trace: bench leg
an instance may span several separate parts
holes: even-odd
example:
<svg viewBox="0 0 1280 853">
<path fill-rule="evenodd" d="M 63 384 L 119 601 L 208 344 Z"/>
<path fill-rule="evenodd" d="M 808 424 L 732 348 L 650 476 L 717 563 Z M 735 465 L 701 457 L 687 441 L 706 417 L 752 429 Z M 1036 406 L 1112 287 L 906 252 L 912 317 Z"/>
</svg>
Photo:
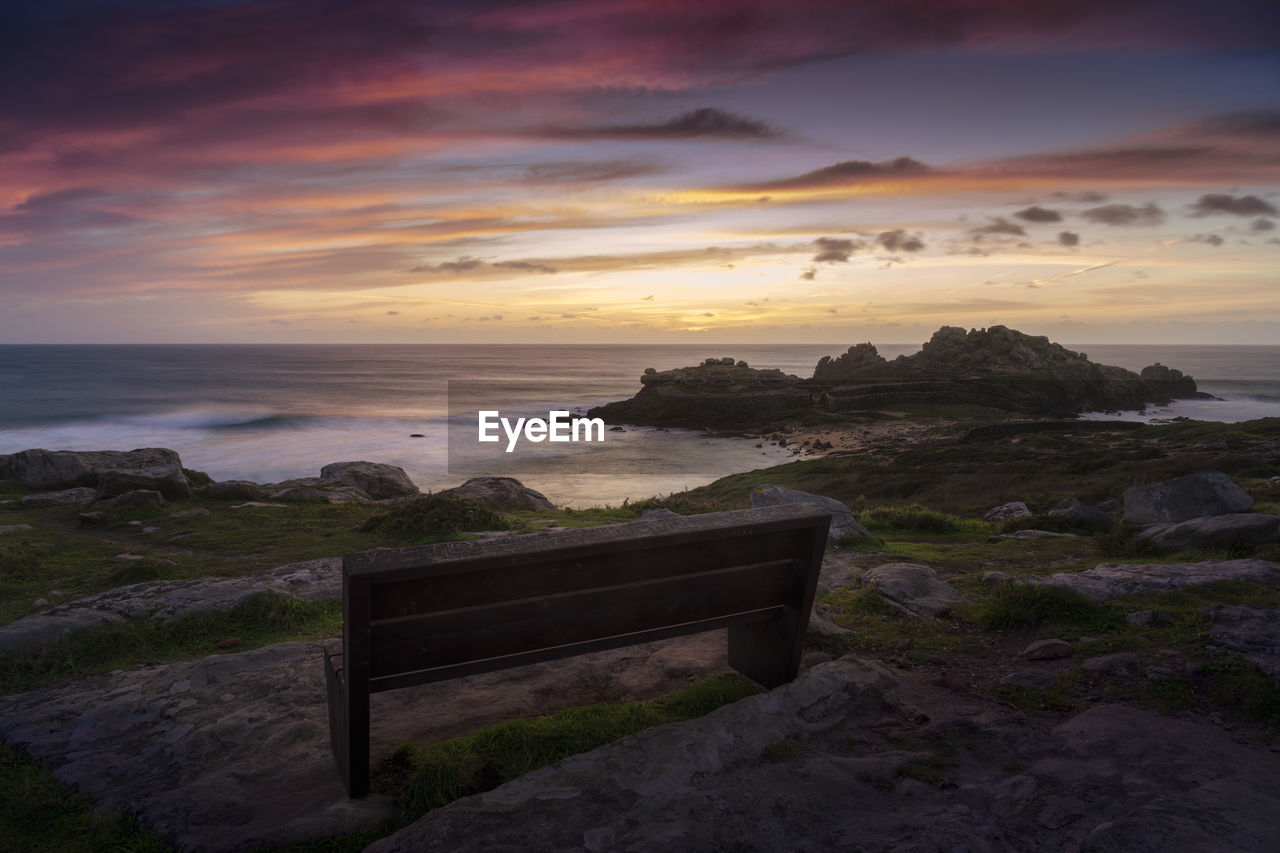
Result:
<svg viewBox="0 0 1280 853">
<path fill-rule="evenodd" d="M 797 617 L 789 613 L 777 619 L 730 626 L 728 630 L 728 659 L 732 667 L 770 690 L 796 678 L 803 648 L 803 638 Z"/>
<path fill-rule="evenodd" d="M 353 691 L 345 678 L 342 663 L 343 656 L 339 653 L 331 653 L 326 650 L 324 654 L 331 745 L 342 780 L 351 798 L 361 798 L 369 792 L 369 697 L 367 691 Z"/>
</svg>

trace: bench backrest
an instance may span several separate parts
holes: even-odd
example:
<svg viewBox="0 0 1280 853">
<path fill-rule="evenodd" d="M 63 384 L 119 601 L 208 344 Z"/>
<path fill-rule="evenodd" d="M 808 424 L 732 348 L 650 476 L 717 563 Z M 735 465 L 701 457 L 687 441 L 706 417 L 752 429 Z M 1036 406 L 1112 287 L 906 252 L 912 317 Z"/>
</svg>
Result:
<svg viewBox="0 0 1280 853">
<path fill-rule="evenodd" d="M 371 693 L 729 626 L 729 663 L 769 688 L 793 679 L 797 673 L 831 514 L 813 505 L 801 504 L 652 520 L 590 528 L 395 549 L 377 549 L 345 556 L 343 569 L 344 625 L 341 678 L 349 708 L 332 710 L 367 730 L 367 697 Z M 345 776 L 347 757 L 334 742 Z"/>
</svg>

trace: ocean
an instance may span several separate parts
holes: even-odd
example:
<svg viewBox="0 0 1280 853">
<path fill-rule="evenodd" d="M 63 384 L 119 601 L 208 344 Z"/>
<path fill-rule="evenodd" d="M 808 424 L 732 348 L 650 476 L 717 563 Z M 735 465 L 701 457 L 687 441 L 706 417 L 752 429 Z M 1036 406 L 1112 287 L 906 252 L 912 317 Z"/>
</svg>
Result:
<svg viewBox="0 0 1280 853">
<path fill-rule="evenodd" d="M 629 345 L 154 345 L 0 346 L 0 454 L 31 448 L 90 450 L 161 446 L 178 451 L 187 467 L 205 471 L 217 480 L 242 479 L 264 482 L 316 475 L 327 462 L 366 460 L 401 466 L 424 491 L 446 488 L 479 473 L 517 477 L 558 504 L 579 507 L 619 503 L 696 487 L 724 475 L 767 467 L 790 458 L 789 451 L 741 438 L 712 438 L 695 431 L 630 428 L 605 434 L 605 441 L 528 445 L 507 456 L 498 450 L 480 462 L 457 451 L 459 435 L 475 435 L 474 414 L 465 419 L 449 405 L 449 388 L 479 388 L 504 417 L 545 417 L 555 409 L 582 415 L 588 407 L 635 394 L 644 368 L 664 370 L 725 356 L 807 377 L 820 357 L 840 354 L 848 345 L 757 345 Z M 1081 347 L 1093 360 L 1137 370 L 1156 361 L 1189 373 L 1217 400 L 1185 401 L 1122 416 L 1128 419 L 1162 420 L 1176 417 L 1228 421 L 1280 415 L 1280 346 L 1132 346 Z M 916 351 L 919 346 L 879 346 L 886 359 Z"/>
</svg>

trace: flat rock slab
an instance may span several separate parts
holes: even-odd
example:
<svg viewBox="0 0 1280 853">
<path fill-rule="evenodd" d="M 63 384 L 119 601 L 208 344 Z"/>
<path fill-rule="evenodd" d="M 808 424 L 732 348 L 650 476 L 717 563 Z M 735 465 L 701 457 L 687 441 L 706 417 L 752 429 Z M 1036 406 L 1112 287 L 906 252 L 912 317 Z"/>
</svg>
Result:
<svg viewBox="0 0 1280 853">
<path fill-rule="evenodd" d="M 1054 727 L 1028 725 L 1028 718 L 1011 709 L 926 684 L 924 679 L 847 657 L 817 667 L 791 685 L 725 707 L 702 718 L 646 731 L 527 775 L 492 791 L 458 801 L 367 848 L 367 853 L 506 851 L 861 851 L 1161 851 L 1269 850 L 1274 841 L 1274 813 L 1280 805 L 1280 754 L 1235 743 L 1218 727 L 1111 704 L 1094 707 Z M 946 752 L 931 751 L 930 742 L 945 742 Z"/>
<path fill-rule="evenodd" d="M 1057 586 L 1073 590 L 1096 601 L 1102 601 L 1128 595 L 1157 593 L 1179 588 L 1205 585 L 1226 580 L 1280 583 L 1280 564 L 1262 559 L 1248 558 L 1232 560 L 1214 560 L 1191 563 L 1157 564 L 1101 564 L 1092 569 L 1076 573 L 1057 573 L 1043 578 L 1027 575 L 1014 575 L 1009 578 L 1024 583 Z"/>
<path fill-rule="evenodd" d="M 1280 682 L 1280 608 L 1265 608 L 1247 605 L 1208 607 L 1205 612 L 1213 619 L 1210 634 L 1214 640 L 1241 653 L 1274 679 Z"/>
<path fill-rule="evenodd" d="M 1263 544 L 1280 539 L 1280 515 L 1261 513 L 1233 513 L 1189 519 L 1182 521 L 1148 525 L 1142 528 L 1139 535 L 1164 548 L 1181 549 L 1226 547 L 1235 544 Z"/>
<path fill-rule="evenodd" d="M 264 574 L 242 577 L 140 582 L 62 604 L 0 627 L 0 656 L 25 653 L 84 629 L 129 617 L 144 617 L 164 622 L 192 613 L 232 609 L 254 595 L 273 592 L 308 601 L 341 598 L 341 558 L 324 558 L 285 565 Z"/>
<path fill-rule="evenodd" d="M 909 563 L 886 563 L 869 570 L 864 575 L 865 581 L 874 585 L 887 602 L 911 615 L 926 618 L 933 618 L 958 605 L 970 602 L 953 587 L 939 578 L 936 571 L 928 567 Z"/>
<path fill-rule="evenodd" d="M 218 655 L 191 662 L 138 668 L 26 693 L 0 697 L 0 738 L 48 765 L 57 779 L 89 794 L 100 808 L 128 810 L 176 847 L 216 852 L 314 840 L 381 823 L 393 810 L 389 799 L 375 795 L 359 801 L 348 800 L 330 751 L 322 657 L 319 643 L 285 643 L 237 654 Z M 579 705 L 651 697 L 682 687 L 691 677 L 726 667 L 726 634 L 721 631 L 373 695 L 372 700 L 372 752 L 375 762 L 402 742 L 440 740 L 502 720 Z"/>
</svg>

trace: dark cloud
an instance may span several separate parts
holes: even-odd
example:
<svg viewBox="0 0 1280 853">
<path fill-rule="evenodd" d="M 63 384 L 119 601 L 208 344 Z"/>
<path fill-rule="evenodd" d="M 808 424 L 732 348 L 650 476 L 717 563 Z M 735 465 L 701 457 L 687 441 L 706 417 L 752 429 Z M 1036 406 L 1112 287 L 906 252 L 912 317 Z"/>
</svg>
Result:
<svg viewBox="0 0 1280 853">
<path fill-rule="evenodd" d="M 407 272 L 416 273 L 445 273 L 456 274 L 475 270 L 485 265 L 485 261 L 464 256 L 456 261 L 433 264 L 422 264 L 412 268 Z"/>
<path fill-rule="evenodd" d="M 87 228 L 91 229 L 118 228 L 146 222 L 137 216 L 103 208 L 111 202 L 110 194 L 93 187 L 79 187 L 48 193 L 32 195 L 12 208 L 9 214 L 0 214 L 0 232 L 57 232 L 69 229 Z"/>
<path fill-rule="evenodd" d="M 545 264 L 522 261 L 507 261 L 493 263 L 492 266 L 496 268 L 513 270 L 519 272 L 524 272 L 542 274 L 552 274 L 557 271 L 555 268 Z"/>
<path fill-rule="evenodd" d="M 761 121 L 715 108 L 705 107 L 683 113 L 662 123 L 619 125 L 577 129 L 551 130 L 548 135 L 598 139 L 643 139 L 672 140 L 706 138 L 725 139 L 772 139 L 782 135 L 780 131 Z"/>
<path fill-rule="evenodd" d="M 1189 239 L 1194 242 L 1202 243 L 1217 247 L 1222 245 L 1225 241 L 1221 236 L 1214 234 L 1198 234 Z"/>
<path fill-rule="evenodd" d="M 1059 232 L 1058 241 L 1062 246 L 1073 247 L 1079 245 L 1079 234 L 1067 231 Z"/>
<path fill-rule="evenodd" d="M 925 246 L 920 234 L 909 234 L 903 229 L 895 229 L 882 232 L 876 237 L 876 242 L 888 251 L 895 252 L 899 251 L 912 253 L 924 250 Z"/>
<path fill-rule="evenodd" d="M 653 175 L 663 170 L 651 161 L 637 160 L 609 160 L 590 162 L 562 162 L 535 164 L 524 169 L 522 179 L 526 184 L 590 184 Z"/>
<path fill-rule="evenodd" d="M 1047 209 L 1037 206 L 1032 206 L 1014 213 L 1013 216 L 1028 222 L 1037 223 L 1061 222 L 1062 218 L 1061 214 L 1056 211 Z"/>
<path fill-rule="evenodd" d="M 864 242 L 847 239 L 822 237 L 813 241 L 818 250 L 812 261 L 816 263 L 848 263 L 851 254 L 865 246 Z"/>
<path fill-rule="evenodd" d="M 1273 205 L 1254 195 L 1236 197 L 1228 194 L 1205 194 L 1192 206 L 1193 216 L 1204 216 L 1219 213 L 1223 213 L 1241 216 L 1277 215 L 1277 210 Z"/>
<path fill-rule="evenodd" d="M 524 261 L 508 261 L 489 263 L 473 257 L 463 256 L 459 260 L 434 264 L 420 264 L 407 271 L 411 273 L 460 274 L 485 269 L 496 269 L 535 274 L 551 274 L 557 272 L 556 268 L 540 263 Z"/>
<path fill-rule="evenodd" d="M 1020 225 L 1010 222 L 1002 217 L 993 217 L 990 224 L 970 229 L 970 233 L 976 235 L 998 235 L 1025 236 L 1026 232 Z"/>
<path fill-rule="evenodd" d="M 1263 232 L 1272 230 L 1275 228 L 1275 224 L 1270 220 L 1263 218 L 1257 218 L 1251 225 L 1250 230 L 1254 232 Z"/>
<path fill-rule="evenodd" d="M 397 310 L 387 310 L 385 315 L 392 316 L 399 315 L 401 312 Z"/>
<path fill-rule="evenodd" d="M 1066 192 L 1062 191 L 1058 191 L 1051 194 L 1053 198 L 1071 202 L 1097 204 L 1106 201 L 1108 197 L 1103 193 L 1092 191 Z"/>
<path fill-rule="evenodd" d="M 1265 139 L 1280 136 L 1280 110 L 1258 110 L 1211 116 L 1186 127 L 1187 132 L 1211 135 L 1253 137 Z"/>
<path fill-rule="evenodd" d="M 755 186 L 773 189 L 802 189 L 841 185 L 886 178 L 926 174 L 932 170 L 929 166 L 908 156 L 902 156 L 893 160 L 877 162 L 858 160 L 844 161 L 790 178 L 782 179 Z"/>
<path fill-rule="evenodd" d="M 1166 217 L 1164 212 L 1152 202 L 1140 207 L 1126 204 L 1111 204 L 1089 209 L 1082 212 L 1081 216 L 1091 222 L 1111 226 L 1153 226 L 1163 223 Z"/>
<path fill-rule="evenodd" d="M 804 270 L 799 277 L 802 280 L 811 281 L 815 279 L 817 272 L 816 268 L 811 267 Z M 748 305 L 755 305 L 758 303 L 753 303 L 749 302 Z"/>
</svg>

